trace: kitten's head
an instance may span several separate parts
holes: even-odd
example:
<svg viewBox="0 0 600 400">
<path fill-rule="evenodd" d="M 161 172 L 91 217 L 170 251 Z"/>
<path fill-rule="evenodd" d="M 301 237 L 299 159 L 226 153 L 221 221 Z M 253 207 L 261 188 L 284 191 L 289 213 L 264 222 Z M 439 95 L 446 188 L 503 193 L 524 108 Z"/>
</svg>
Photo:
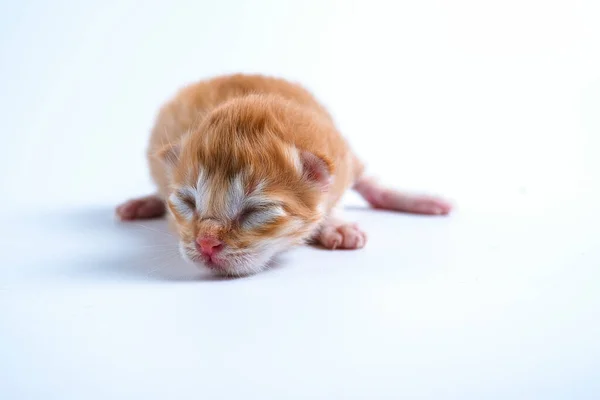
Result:
<svg viewBox="0 0 600 400">
<path fill-rule="evenodd" d="M 304 243 L 323 218 L 324 194 L 327 190 L 333 173 L 332 163 L 324 157 L 298 148 L 282 140 L 282 130 L 296 128 L 288 125 L 271 109 L 260 101 L 247 99 L 228 103 L 212 112 L 199 126 L 182 139 L 180 143 L 164 148 L 159 154 L 169 171 L 172 185 L 167 204 L 176 224 L 180 239 L 180 249 L 184 258 L 225 275 L 247 275 L 263 270 L 273 256 L 294 245 Z"/>
</svg>

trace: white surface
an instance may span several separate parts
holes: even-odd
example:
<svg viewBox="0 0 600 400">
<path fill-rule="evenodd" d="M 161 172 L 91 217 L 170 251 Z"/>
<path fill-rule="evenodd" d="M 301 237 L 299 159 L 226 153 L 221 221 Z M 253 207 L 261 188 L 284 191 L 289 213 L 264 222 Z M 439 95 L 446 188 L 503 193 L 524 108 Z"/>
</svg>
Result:
<svg viewBox="0 0 600 400">
<path fill-rule="evenodd" d="M 139 1 L 67 2 L 0 2 L 0 76 L 2 221 L 0 227 L 0 396 L 4 399 L 258 398 L 593 399 L 600 397 L 600 219 L 596 212 L 600 194 L 600 47 L 600 3 L 593 1 L 323 2 L 143 2 Z M 274 73 L 304 82 L 329 105 L 341 127 L 375 171 L 397 186 L 449 194 L 461 206 L 451 218 L 427 218 L 352 209 L 348 213 L 370 232 L 369 248 L 359 252 L 328 252 L 304 247 L 284 255 L 275 269 L 244 280 L 216 280 L 180 262 L 163 221 L 121 226 L 111 218 L 115 202 L 150 191 L 143 156 L 147 131 L 161 102 L 181 84 L 212 74 L 236 70 Z"/>
</svg>

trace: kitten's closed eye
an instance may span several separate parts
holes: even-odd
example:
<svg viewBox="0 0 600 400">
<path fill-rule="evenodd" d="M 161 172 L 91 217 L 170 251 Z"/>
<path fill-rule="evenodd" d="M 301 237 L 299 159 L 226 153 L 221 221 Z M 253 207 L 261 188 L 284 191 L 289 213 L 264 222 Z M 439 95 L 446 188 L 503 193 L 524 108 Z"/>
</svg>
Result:
<svg viewBox="0 0 600 400">
<path fill-rule="evenodd" d="M 255 207 L 250 207 L 252 208 L 247 208 L 245 209 L 239 214 L 238 219 L 241 223 L 254 213 L 258 212 L 262 209 Z"/>
<path fill-rule="evenodd" d="M 285 215 L 283 209 L 279 206 L 253 206 L 244 209 L 238 216 L 238 220 L 241 226 L 246 229 L 251 229 L 270 222 L 279 217 Z"/>
<path fill-rule="evenodd" d="M 170 203 L 179 215 L 187 219 L 192 219 L 196 211 L 196 202 L 193 196 L 188 193 L 173 193 L 169 199 Z"/>
<path fill-rule="evenodd" d="M 182 198 L 182 202 L 185 203 L 183 204 L 193 210 L 196 208 L 196 203 L 194 198 L 189 196 L 186 196 Z"/>
</svg>

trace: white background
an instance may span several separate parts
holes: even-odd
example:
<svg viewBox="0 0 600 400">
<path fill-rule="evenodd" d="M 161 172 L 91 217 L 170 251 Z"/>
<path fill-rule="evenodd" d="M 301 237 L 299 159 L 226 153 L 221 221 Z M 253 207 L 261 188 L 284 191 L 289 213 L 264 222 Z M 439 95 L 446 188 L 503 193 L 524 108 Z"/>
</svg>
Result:
<svg viewBox="0 0 600 400">
<path fill-rule="evenodd" d="M 600 194 L 600 3 L 592 0 L 315 1 L 21 1 L 0 2 L 0 181 L 2 209 L 0 268 L 0 396 L 6 399 L 217 398 L 458 398 L 591 399 L 600 397 L 600 219 L 596 212 Z M 369 246 L 361 252 L 326 252 L 303 247 L 286 255 L 275 269 L 248 279 L 223 282 L 181 263 L 163 221 L 124 225 L 114 222 L 111 211 L 116 202 L 151 191 L 144 158 L 147 135 L 158 107 L 183 84 L 216 74 L 241 71 L 274 74 L 302 82 L 329 107 L 340 127 L 377 175 L 397 187 L 445 194 L 459 206 L 450 218 L 429 218 L 364 211 L 355 207 L 348 211 L 370 234 Z"/>
</svg>

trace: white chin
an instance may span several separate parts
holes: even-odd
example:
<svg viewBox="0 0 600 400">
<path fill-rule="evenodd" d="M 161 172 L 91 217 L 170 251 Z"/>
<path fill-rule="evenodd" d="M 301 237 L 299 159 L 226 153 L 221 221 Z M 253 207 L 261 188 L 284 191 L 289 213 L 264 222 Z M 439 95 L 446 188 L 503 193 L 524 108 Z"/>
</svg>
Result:
<svg viewBox="0 0 600 400">
<path fill-rule="evenodd" d="M 265 269 L 267 265 L 248 261 L 240 262 L 215 262 L 199 260 L 194 262 L 194 264 L 202 268 L 208 269 L 215 274 L 224 276 L 241 277 L 255 274 Z"/>
<path fill-rule="evenodd" d="M 184 243 L 180 243 L 179 247 L 182 257 L 187 261 L 201 268 L 207 269 L 219 275 L 238 277 L 252 275 L 262 271 L 266 269 L 274 255 L 284 249 L 277 249 L 271 248 L 266 251 L 241 255 L 231 255 L 215 262 L 208 260 L 203 260 L 201 256 L 193 252 L 188 252 Z"/>
</svg>

